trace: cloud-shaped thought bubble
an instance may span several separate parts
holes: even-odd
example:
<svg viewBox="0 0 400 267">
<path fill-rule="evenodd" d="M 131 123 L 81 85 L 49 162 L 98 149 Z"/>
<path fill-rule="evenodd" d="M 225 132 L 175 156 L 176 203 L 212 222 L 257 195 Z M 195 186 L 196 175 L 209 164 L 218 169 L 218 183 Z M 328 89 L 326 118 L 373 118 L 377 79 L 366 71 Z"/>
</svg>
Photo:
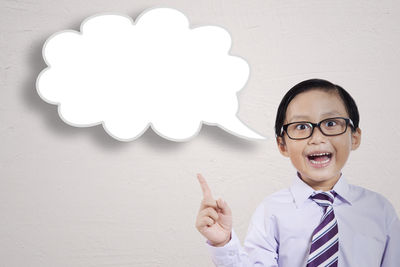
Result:
<svg viewBox="0 0 400 267">
<path fill-rule="evenodd" d="M 203 123 L 218 126 L 232 134 L 245 138 L 265 139 L 262 136 L 251 130 L 237 118 L 238 103 L 237 92 L 243 88 L 249 77 L 249 67 L 246 61 L 239 57 L 230 55 L 231 39 L 229 33 L 221 27 L 213 26 L 204 26 L 191 29 L 185 15 L 176 10 L 168 8 L 155 8 L 142 13 L 134 23 L 130 17 L 113 14 L 102 14 L 87 18 L 81 25 L 81 32 L 70 30 L 55 33 L 47 40 L 43 48 L 43 56 L 48 67 L 41 72 L 37 80 L 37 90 L 42 99 L 49 103 L 58 105 L 59 116 L 68 124 L 78 127 L 86 127 L 102 124 L 107 133 L 118 140 L 127 141 L 134 140 L 143 134 L 149 126 L 160 136 L 173 141 L 185 141 L 197 135 Z"/>
</svg>

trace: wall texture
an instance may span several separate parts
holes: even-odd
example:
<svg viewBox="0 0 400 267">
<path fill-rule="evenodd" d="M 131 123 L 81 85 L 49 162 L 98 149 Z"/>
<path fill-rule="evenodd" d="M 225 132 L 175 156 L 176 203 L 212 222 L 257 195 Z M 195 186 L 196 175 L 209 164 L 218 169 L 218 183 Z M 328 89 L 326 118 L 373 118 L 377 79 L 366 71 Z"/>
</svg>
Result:
<svg viewBox="0 0 400 267">
<path fill-rule="evenodd" d="M 21 266 L 83 266 L 191 266 L 195 267 L 212 266 L 204 245 L 205 240 L 193 226 L 202 195 L 195 174 L 200 171 L 207 179 L 215 195 L 224 197 L 234 211 L 234 227 L 243 241 L 251 214 L 263 197 L 289 185 L 295 173 L 290 161 L 279 154 L 273 136 L 274 116 L 280 99 L 289 88 L 301 80 L 316 77 L 325 78 L 341 85 L 353 95 L 359 105 L 363 138 L 361 147 L 352 154 L 343 172 L 349 181 L 386 195 L 400 214 L 399 176 L 400 172 L 400 138 L 398 77 L 400 66 L 400 3 L 396 1 L 329 1 L 209 0 L 187 1 L 138 0 L 134 1 L 79 0 L 0 0 L 0 266 L 14 267 Z M 248 141 L 232 136 L 216 127 L 204 125 L 198 137 L 189 142 L 175 143 L 160 138 L 150 129 L 137 141 L 123 143 L 112 139 L 99 126 L 90 128 L 74 128 L 61 121 L 54 106 L 41 101 L 35 90 L 35 78 L 45 66 L 41 53 L 44 42 L 54 32 L 66 29 L 77 29 L 86 17 L 101 12 L 119 12 L 135 17 L 145 9 L 158 6 L 175 8 L 186 14 L 193 26 L 218 25 L 227 29 L 233 37 L 232 54 L 240 55 L 248 61 L 251 67 L 250 81 L 238 95 L 240 106 L 238 117 L 254 129 L 270 138 L 264 141 Z"/>
</svg>

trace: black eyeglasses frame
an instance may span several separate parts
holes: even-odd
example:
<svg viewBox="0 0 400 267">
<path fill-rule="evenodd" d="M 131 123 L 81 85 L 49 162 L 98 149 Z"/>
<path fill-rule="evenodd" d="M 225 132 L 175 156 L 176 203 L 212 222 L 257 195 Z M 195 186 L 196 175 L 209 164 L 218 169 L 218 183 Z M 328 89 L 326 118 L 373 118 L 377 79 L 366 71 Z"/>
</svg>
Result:
<svg viewBox="0 0 400 267">
<path fill-rule="evenodd" d="M 341 117 L 331 117 L 333 118 L 329 118 L 319 121 L 321 122 L 315 123 L 314 123 L 307 121 L 298 121 L 289 123 L 282 126 L 280 135 L 282 138 L 284 131 L 290 139 L 295 140 L 303 140 L 308 138 L 311 137 L 316 126 L 317 127 L 318 127 L 321 133 L 326 136 L 336 136 L 344 134 L 347 130 L 349 124 L 354 130 L 354 125 L 353 121 L 349 118 Z M 333 119 L 344 119 L 346 123 L 346 126 L 343 132 L 338 134 L 328 134 L 324 133 L 320 126 L 323 122 L 328 120 L 332 120 Z M 297 123 L 306 123 L 312 126 L 312 129 L 310 134 L 308 137 L 298 138 L 292 138 L 287 132 L 288 125 L 289 126 Z"/>
</svg>

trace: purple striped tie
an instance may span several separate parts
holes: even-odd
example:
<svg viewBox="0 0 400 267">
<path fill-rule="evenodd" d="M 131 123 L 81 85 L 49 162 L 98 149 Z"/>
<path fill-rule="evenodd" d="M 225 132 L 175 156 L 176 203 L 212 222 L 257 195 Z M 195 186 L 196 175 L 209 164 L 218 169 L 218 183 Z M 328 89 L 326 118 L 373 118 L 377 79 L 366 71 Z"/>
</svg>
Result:
<svg viewBox="0 0 400 267">
<path fill-rule="evenodd" d="M 309 256 L 306 267 L 337 267 L 338 263 L 338 253 L 339 249 L 338 232 L 338 228 L 337 223 L 333 209 L 332 205 L 336 194 L 333 190 L 329 192 L 322 192 L 312 195 L 311 197 L 316 203 L 324 208 L 324 214 L 319 225 L 317 227 L 313 232 Z"/>
</svg>

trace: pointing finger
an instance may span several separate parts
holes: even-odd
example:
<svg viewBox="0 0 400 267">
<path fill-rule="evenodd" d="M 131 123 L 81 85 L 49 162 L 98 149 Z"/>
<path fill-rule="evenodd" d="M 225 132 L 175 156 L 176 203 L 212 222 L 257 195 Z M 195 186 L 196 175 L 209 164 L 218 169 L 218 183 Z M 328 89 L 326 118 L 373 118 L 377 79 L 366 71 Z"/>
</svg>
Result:
<svg viewBox="0 0 400 267">
<path fill-rule="evenodd" d="M 199 182 L 202 190 L 204 199 L 212 199 L 212 194 L 210 189 L 204 177 L 199 173 L 197 176 Z"/>
</svg>

